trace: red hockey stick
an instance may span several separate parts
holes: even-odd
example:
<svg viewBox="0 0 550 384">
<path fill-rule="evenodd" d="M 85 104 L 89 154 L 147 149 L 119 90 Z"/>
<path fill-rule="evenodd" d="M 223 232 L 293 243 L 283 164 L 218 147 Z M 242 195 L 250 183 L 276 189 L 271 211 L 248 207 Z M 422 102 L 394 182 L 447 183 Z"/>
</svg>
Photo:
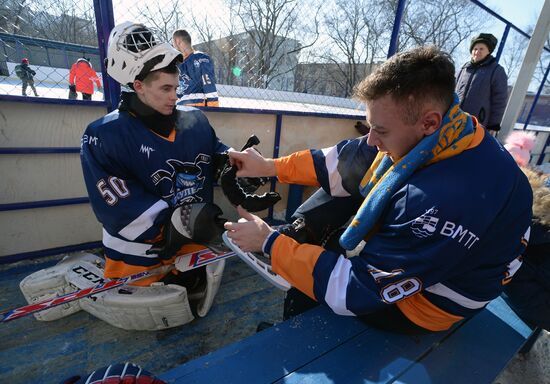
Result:
<svg viewBox="0 0 550 384">
<path fill-rule="evenodd" d="M 45 300 L 39 303 L 31 304 L 11 310 L 3 314 L 1 322 L 6 322 L 23 317 L 27 315 L 80 299 L 124 285 L 139 280 L 155 275 L 166 273 L 177 266 L 178 270 L 184 272 L 235 255 L 235 252 L 228 252 L 221 254 L 217 254 L 207 248 L 206 250 L 190 253 L 177 257 L 175 264 L 166 265 L 138 273 L 119 279 L 108 280 L 89 288 L 83 289 L 54 298 Z"/>
</svg>

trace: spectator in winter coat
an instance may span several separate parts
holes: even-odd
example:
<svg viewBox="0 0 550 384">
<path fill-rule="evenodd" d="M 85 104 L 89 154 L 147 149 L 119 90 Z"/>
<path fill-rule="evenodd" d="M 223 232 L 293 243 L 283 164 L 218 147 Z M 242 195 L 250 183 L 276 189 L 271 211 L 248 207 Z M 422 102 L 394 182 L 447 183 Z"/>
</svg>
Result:
<svg viewBox="0 0 550 384">
<path fill-rule="evenodd" d="M 35 96 L 38 96 L 36 89 L 34 85 L 34 77 L 37 73 L 29 67 L 29 61 L 27 58 L 23 58 L 20 64 L 15 67 L 15 71 L 17 76 L 21 79 L 22 83 L 22 95 L 27 96 L 26 92 L 27 86 L 30 86 L 33 91 Z"/>
<path fill-rule="evenodd" d="M 91 100 L 92 95 L 94 92 L 94 87 L 93 83 L 95 82 L 98 90 L 101 90 L 101 83 L 97 74 L 93 68 L 88 58 L 78 58 L 77 62 L 72 65 L 69 75 L 69 88 L 72 93 L 81 92 L 83 100 Z"/>
<path fill-rule="evenodd" d="M 503 68 L 491 54 L 497 45 L 497 38 L 491 34 L 482 33 L 472 39 L 470 46 L 471 60 L 462 66 L 458 74 L 456 87 L 456 91 L 459 96 L 461 109 L 477 117 L 478 121 L 494 135 L 499 131 L 508 96 L 507 91 L 507 76 Z"/>
</svg>

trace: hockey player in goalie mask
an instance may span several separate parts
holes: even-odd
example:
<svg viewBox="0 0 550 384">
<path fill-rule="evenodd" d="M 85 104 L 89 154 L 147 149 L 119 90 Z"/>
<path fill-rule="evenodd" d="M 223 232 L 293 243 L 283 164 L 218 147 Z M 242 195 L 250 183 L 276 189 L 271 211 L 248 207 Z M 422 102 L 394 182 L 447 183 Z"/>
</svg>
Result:
<svg viewBox="0 0 550 384">
<path fill-rule="evenodd" d="M 94 213 L 103 226 L 103 241 L 106 262 L 104 274 L 106 278 L 118 278 L 174 262 L 174 257 L 221 243 L 222 224 L 221 210 L 213 204 L 214 158 L 230 149 L 219 140 L 209 122 L 202 112 L 193 108 L 176 108 L 179 71 L 177 65 L 182 59 L 181 54 L 169 44 L 160 41 L 150 29 L 140 24 L 126 22 L 115 26 L 110 35 L 106 61 L 107 73 L 124 87 L 119 108 L 89 125 L 83 135 L 81 157 L 84 177 Z M 208 311 L 220 283 L 225 261 L 183 273 L 171 273 L 138 281 L 135 285 L 148 286 L 155 281 L 186 286 L 192 311 L 203 317 Z M 187 230 L 183 234 L 174 230 L 172 220 L 185 220 L 177 227 Z M 192 168 L 192 173 L 178 174 Z M 204 227 L 195 228 L 197 222 Z"/>
</svg>

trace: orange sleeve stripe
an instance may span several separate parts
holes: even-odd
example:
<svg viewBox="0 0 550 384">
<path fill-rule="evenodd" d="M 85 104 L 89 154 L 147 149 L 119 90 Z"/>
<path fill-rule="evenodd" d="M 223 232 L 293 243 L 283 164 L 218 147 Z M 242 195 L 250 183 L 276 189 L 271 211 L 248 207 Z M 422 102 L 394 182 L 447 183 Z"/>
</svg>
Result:
<svg viewBox="0 0 550 384">
<path fill-rule="evenodd" d="M 307 295 L 312 299 L 316 299 L 313 290 L 314 283 L 313 276 L 313 271 L 319 257 L 323 250 L 323 247 L 307 244 L 300 244 L 293 239 L 284 235 L 279 235 L 272 246 L 271 254 L 273 271 L 287 280 L 291 285 Z"/>
<path fill-rule="evenodd" d="M 463 317 L 454 315 L 442 310 L 429 301 L 421 292 L 410 297 L 395 303 L 401 311 L 409 320 L 423 328 L 433 331 L 441 331 L 449 329 L 453 324 L 463 319 Z"/>
<path fill-rule="evenodd" d="M 312 156 L 310 150 L 305 150 L 297 152 L 290 155 L 275 159 L 274 160 L 277 176 L 280 182 L 306 185 L 313 186 L 319 186 Z"/>
</svg>

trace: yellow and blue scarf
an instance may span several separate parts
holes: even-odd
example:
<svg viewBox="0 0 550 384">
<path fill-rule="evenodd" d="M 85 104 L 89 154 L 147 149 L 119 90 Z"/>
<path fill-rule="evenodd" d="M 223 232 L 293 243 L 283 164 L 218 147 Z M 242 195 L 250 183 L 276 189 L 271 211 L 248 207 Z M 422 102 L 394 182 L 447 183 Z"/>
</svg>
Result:
<svg viewBox="0 0 550 384">
<path fill-rule="evenodd" d="M 471 116 L 461 110 L 459 106 L 459 98 L 455 92 L 453 103 L 443 118 L 440 128 L 431 135 L 425 137 L 409 152 L 395 163 L 384 153 L 379 152 L 360 183 L 360 192 L 365 198 L 355 217 L 340 238 L 340 243 L 344 249 L 353 250 L 362 240 L 367 239 L 383 211 L 393 195 L 419 167 L 433 163 L 456 155 L 467 149 L 474 137 L 474 128 Z"/>
</svg>

